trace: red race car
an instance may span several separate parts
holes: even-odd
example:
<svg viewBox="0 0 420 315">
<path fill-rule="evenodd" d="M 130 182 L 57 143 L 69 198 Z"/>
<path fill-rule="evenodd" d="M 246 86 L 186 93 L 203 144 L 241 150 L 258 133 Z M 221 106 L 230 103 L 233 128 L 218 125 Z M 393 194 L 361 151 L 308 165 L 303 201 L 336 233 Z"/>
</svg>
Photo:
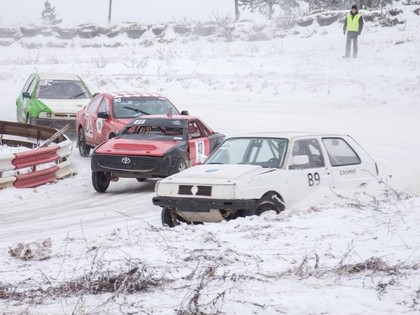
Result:
<svg viewBox="0 0 420 315">
<path fill-rule="evenodd" d="M 105 192 L 109 186 L 111 180 L 115 181 L 120 177 L 135 178 L 139 181 L 149 178 L 160 178 L 165 177 L 197 164 L 201 164 L 208 155 L 225 140 L 225 135 L 215 132 L 197 117 L 182 115 L 172 115 L 148 115 L 137 118 L 125 126 L 123 130 L 115 137 L 101 144 L 94 149 L 91 160 L 92 182 L 94 189 L 99 192 Z"/>
<path fill-rule="evenodd" d="M 114 93 L 101 93 L 97 95 L 81 110 L 77 113 L 76 122 L 77 145 L 81 156 L 89 156 L 90 150 L 97 145 L 113 137 L 129 122 L 134 118 L 142 115 L 157 114 L 166 114 L 170 112 L 173 114 L 180 114 L 177 108 L 165 97 L 154 93 L 132 92 L 118 92 Z M 186 110 L 181 114 L 189 114 Z"/>
</svg>

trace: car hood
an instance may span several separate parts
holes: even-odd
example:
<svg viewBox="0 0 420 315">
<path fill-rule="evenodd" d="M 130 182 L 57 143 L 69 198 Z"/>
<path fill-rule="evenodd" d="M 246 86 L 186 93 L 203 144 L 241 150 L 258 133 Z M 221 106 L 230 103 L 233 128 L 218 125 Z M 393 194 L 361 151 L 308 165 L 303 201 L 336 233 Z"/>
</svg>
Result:
<svg viewBox="0 0 420 315">
<path fill-rule="evenodd" d="M 46 106 L 54 113 L 73 113 L 75 114 L 86 105 L 89 103 L 90 99 L 42 99 L 42 98 L 38 100 L 43 103 Z"/>
<path fill-rule="evenodd" d="M 175 146 L 179 144 L 179 141 L 164 141 L 138 140 L 119 138 L 112 138 L 101 145 L 95 149 L 95 154 L 106 154 L 125 155 L 158 156 L 163 156 L 167 151 L 171 149 Z"/>
<path fill-rule="evenodd" d="M 271 168 L 262 168 L 261 166 L 249 165 L 206 164 L 205 164 L 204 165 L 200 165 L 189 168 L 181 172 L 162 180 L 161 182 L 176 183 L 211 184 L 232 184 L 241 180 L 247 179 L 276 170 Z"/>
</svg>

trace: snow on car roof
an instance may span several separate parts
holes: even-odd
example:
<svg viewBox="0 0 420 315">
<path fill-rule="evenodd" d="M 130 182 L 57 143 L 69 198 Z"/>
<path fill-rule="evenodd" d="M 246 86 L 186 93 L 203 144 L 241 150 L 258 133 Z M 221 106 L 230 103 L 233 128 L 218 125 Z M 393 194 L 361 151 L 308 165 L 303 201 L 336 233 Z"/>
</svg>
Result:
<svg viewBox="0 0 420 315">
<path fill-rule="evenodd" d="M 347 134 L 331 133 L 330 132 L 326 133 L 311 131 L 267 131 L 263 132 L 251 133 L 240 134 L 234 135 L 228 138 L 249 137 L 271 137 L 291 139 L 310 136 L 315 137 L 319 136 L 326 137 L 339 137 L 348 136 Z"/>
<path fill-rule="evenodd" d="M 78 76 L 74 74 L 70 73 L 36 73 L 40 78 L 42 80 L 75 80 L 79 81 L 80 80 Z"/>
<path fill-rule="evenodd" d="M 119 91 L 115 92 L 111 92 L 107 93 L 104 94 L 108 94 L 114 98 L 131 97 L 163 97 L 163 96 L 157 93 L 150 92 L 130 91 Z"/>
</svg>

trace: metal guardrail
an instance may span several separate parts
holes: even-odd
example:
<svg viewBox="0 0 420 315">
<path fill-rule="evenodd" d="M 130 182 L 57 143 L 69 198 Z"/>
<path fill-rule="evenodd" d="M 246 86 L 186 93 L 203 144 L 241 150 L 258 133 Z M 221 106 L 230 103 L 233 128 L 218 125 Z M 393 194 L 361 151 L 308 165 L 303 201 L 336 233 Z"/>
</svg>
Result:
<svg viewBox="0 0 420 315">
<path fill-rule="evenodd" d="M 5 121 L 0 121 L 0 145 L 7 145 L 11 147 L 17 147 L 22 146 L 30 149 L 25 151 L 12 153 L 0 153 L 0 189 L 12 186 L 19 188 L 30 188 L 39 186 L 46 183 L 54 182 L 72 174 L 68 158 L 72 151 L 72 143 L 64 133 L 67 129 L 63 128 L 62 130 L 58 131 L 52 128 Z"/>
</svg>

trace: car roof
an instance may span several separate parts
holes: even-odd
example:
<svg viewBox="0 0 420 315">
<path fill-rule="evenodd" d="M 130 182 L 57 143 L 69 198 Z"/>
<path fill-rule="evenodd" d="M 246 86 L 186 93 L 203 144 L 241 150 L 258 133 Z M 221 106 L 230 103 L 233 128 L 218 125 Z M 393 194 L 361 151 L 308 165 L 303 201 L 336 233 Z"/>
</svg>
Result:
<svg viewBox="0 0 420 315">
<path fill-rule="evenodd" d="M 291 140 L 294 139 L 308 137 L 347 137 L 350 135 L 344 134 L 324 133 L 320 132 L 308 131 L 267 131 L 265 132 L 249 133 L 230 136 L 229 138 L 250 137 L 268 137 L 283 138 Z"/>
<path fill-rule="evenodd" d="M 80 79 L 77 75 L 69 73 L 36 73 L 36 75 L 38 75 L 41 80 L 75 80 L 79 81 Z"/>
<path fill-rule="evenodd" d="M 108 95 L 112 97 L 113 98 L 132 97 L 158 97 L 167 99 L 164 96 L 157 93 L 152 92 L 134 91 L 115 91 L 113 92 L 105 92 L 100 94 L 104 95 Z"/>
</svg>

